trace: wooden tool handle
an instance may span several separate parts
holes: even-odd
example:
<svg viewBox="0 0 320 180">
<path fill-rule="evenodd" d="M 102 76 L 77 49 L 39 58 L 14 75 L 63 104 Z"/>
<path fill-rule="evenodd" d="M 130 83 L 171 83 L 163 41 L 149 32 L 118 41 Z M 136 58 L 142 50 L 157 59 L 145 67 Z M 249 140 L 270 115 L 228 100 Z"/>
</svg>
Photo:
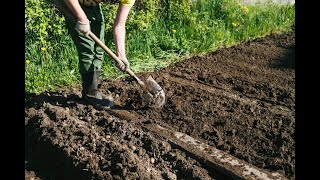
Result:
<svg viewBox="0 0 320 180">
<path fill-rule="evenodd" d="M 76 21 L 76 18 L 71 11 L 66 5 L 63 1 L 59 0 L 51 0 L 52 3 L 56 5 L 61 12 L 70 20 L 74 22 Z M 90 31 L 89 34 L 90 37 L 102 48 L 118 63 L 123 63 L 106 45 L 94 34 Z M 145 83 L 142 81 L 128 68 L 126 71 L 130 76 L 134 77 L 141 86 L 145 86 Z"/>
<path fill-rule="evenodd" d="M 90 37 L 103 49 L 118 63 L 120 64 L 123 63 L 107 46 L 98 38 L 90 31 L 89 34 Z M 126 72 L 137 80 L 140 85 L 144 85 L 144 82 L 142 82 L 129 68 L 126 71 Z"/>
</svg>

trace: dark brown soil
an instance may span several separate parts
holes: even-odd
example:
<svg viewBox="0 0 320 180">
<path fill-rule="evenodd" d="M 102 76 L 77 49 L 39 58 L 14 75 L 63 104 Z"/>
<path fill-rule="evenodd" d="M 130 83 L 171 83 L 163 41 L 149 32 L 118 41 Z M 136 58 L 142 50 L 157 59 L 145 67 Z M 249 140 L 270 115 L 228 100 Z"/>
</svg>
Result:
<svg viewBox="0 0 320 180">
<path fill-rule="evenodd" d="M 57 92 L 50 92 L 37 95 L 27 93 L 25 103 L 25 158 L 26 179 L 134 179 L 232 179 L 225 174 L 213 168 L 200 158 L 180 147 L 175 146 L 168 138 L 144 128 L 144 124 L 156 124 L 169 129 L 187 134 L 196 139 L 257 167 L 270 172 L 277 172 L 290 179 L 295 179 L 295 33 L 269 36 L 228 48 L 224 48 L 204 56 L 198 56 L 187 59 L 154 73 L 146 73 L 136 74 L 144 80 L 150 74 L 165 91 L 167 100 L 165 106 L 161 109 L 151 109 L 143 106 L 142 92 L 137 83 L 130 77 L 117 81 L 101 81 L 101 91 L 114 96 L 117 107 L 111 110 L 98 110 L 81 102 L 80 94 L 81 88 L 64 89 Z"/>
</svg>

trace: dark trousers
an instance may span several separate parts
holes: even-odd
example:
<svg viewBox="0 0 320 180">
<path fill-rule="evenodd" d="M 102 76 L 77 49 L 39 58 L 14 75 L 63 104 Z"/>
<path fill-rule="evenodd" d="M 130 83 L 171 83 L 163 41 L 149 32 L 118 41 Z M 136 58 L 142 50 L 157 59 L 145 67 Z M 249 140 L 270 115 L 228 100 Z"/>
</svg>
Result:
<svg viewBox="0 0 320 180">
<path fill-rule="evenodd" d="M 67 27 L 73 41 L 76 47 L 78 53 L 79 63 L 79 71 L 82 75 L 91 72 L 96 71 L 100 71 L 104 55 L 104 50 L 97 44 L 88 36 L 84 35 L 80 32 L 76 31 L 75 28 L 76 24 L 65 18 Z M 103 42 L 104 42 L 105 27 L 104 23 L 104 19 L 101 8 L 101 4 L 94 7 L 90 7 L 82 6 L 82 7 L 88 18 L 90 22 L 90 27 L 92 32 Z"/>
</svg>

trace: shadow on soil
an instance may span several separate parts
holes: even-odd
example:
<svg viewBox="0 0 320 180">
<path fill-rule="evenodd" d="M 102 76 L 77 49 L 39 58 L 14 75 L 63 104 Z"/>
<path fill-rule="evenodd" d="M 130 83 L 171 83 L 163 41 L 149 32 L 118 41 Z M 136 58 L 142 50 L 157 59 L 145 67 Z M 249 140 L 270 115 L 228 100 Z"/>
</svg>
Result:
<svg viewBox="0 0 320 180">
<path fill-rule="evenodd" d="M 141 110 L 141 90 L 135 82 L 121 81 L 102 82 L 101 91 L 106 94 L 111 94 L 119 103 L 118 109 L 129 109 L 131 106 L 133 111 L 107 112 L 98 112 L 90 106 L 85 106 L 82 102 L 79 88 L 63 90 L 56 92 L 46 92 L 38 95 L 25 92 L 25 170 L 34 171 L 40 179 L 106 179 L 107 175 L 112 175 L 112 179 L 124 179 L 128 177 L 136 177 L 137 173 L 144 179 L 151 179 L 145 168 L 153 167 L 160 177 L 164 173 L 163 177 L 172 176 L 178 179 L 224 179 L 213 174 L 214 170 L 206 166 L 206 159 L 200 159 L 172 145 L 168 145 L 159 135 L 154 135 L 142 128 L 139 119 L 149 119 L 164 127 L 187 134 L 236 157 L 260 168 L 285 175 L 290 179 L 295 179 L 295 83 L 295 43 L 294 34 L 268 36 L 255 42 L 242 44 L 234 48 L 222 49 L 210 55 L 202 57 L 195 57 L 153 74 L 158 79 L 155 79 L 166 92 L 167 102 L 164 108 L 160 110 Z M 102 163 L 96 159 L 91 162 L 87 159 L 91 155 L 107 157 Z M 81 153 L 80 147 L 89 147 L 87 153 Z M 159 164 L 150 164 L 151 157 L 155 158 Z M 95 168 L 99 170 L 100 174 L 96 174 Z"/>
<path fill-rule="evenodd" d="M 25 108 L 29 108 L 32 107 L 37 109 L 43 106 L 44 103 L 57 104 L 58 104 L 62 107 L 67 107 L 69 108 L 77 106 L 77 104 L 86 104 L 82 101 L 81 97 L 76 94 L 72 94 L 72 93 L 66 95 L 66 94 L 59 93 L 55 92 L 47 92 L 37 95 L 33 93 L 29 93 L 25 91 Z M 130 103 L 130 102 L 125 103 L 127 104 L 121 105 L 113 105 L 115 106 L 111 108 L 113 109 L 118 110 L 134 110 L 134 109 Z M 146 108 L 147 107 L 141 107 L 142 110 Z"/>
<path fill-rule="evenodd" d="M 40 142 L 33 138 L 27 135 L 33 133 L 25 133 L 25 159 L 26 163 L 25 168 L 27 170 L 36 172 L 36 176 L 42 179 L 51 180 L 58 179 L 62 180 L 67 179 L 90 179 L 90 174 L 87 174 L 86 171 L 81 171 L 73 165 L 72 159 L 66 158 L 67 156 L 62 150 L 57 147 L 54 147 L 48 143 L 44 141 Z M 31 126 L 29 129 L 32 130 Z M 30 141 L 32 139 L 35 141 Z M 28 132 L 28 130 L 25 131 Z"/>
<path fill-rule="evenodd" d="M 295 45 L 291 45 L 286 48 L 288 50 L 284 52 L 282 56 L 277 59 L 274 64 L 271 64 L 271 67 L 274 68 L 295 69 Z"/>
</svg>

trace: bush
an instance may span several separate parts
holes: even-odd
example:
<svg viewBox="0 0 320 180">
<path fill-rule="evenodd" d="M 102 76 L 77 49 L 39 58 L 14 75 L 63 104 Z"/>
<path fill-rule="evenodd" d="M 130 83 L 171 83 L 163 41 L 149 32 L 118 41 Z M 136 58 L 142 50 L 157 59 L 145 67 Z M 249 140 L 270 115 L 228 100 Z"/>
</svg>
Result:
<svg viewBox="0 0 320 180">
<path fill-rule="evenodd" d="M 126 51 L 132 70 L 136 72 L 143 71 L 149 71 L 165 67 L 189 55 L 213 51 L 220 47 L 228 46 L 272 33 L 291 30 L 295 19 L 295 12 L 294 5 L 282 5 L 270 4 L 266 6 L 255 6 L 239 4 L 236 0 L 137 0 L 131 11 L 126 26 L 127 31 L 126 46 Z M 66 29 L 64 19 L 61 13 L 49 0 L 44 1 L 36 0 L 26 0 L 25 29 L 26 68 L 25 77 L 26 91 L 33 92 L 42 92 L 46 90 L 53 90 L 62 86 L 74 85 L 79 83 L 78 61 L 76 49 Z M 114 52 L 112 28 L 117 8 L 116 4 L 105 4 L 101 7 L 104 14 L 106 30 L 105 43 Z M 111 57 L 106 55 L 102 69 L 102 79 L 123 77 L 124 73 L 119 72 L 111 62 Z"/>
<path fill-rule="evenodd" d="M 65 26 L 64 18 L 55 6 L 48 0 L 44 1 L 40 0 L 26 0 L 25 7 L 25 21 L 26 25 L 25 29 L 26 39 L 32 39 L 33 44 L 43 47 L 49 47 L 52 40 L 56 40 L 62 36 L 67 35 L 67 30 Z M 160 0 L 137 0 L 135 4 L 127 21 L 127 30 L 144 30 L 148 28 L 152 22 L 156 19 L 156 15 L 160 9 Z M 102 8 L 106 22 L 106 33 L 110 33 L 112 31 L 112 27 L 115 16 L 116 15 L 117 5 L 111 4 L 104 4 Z"/>
</svg>

